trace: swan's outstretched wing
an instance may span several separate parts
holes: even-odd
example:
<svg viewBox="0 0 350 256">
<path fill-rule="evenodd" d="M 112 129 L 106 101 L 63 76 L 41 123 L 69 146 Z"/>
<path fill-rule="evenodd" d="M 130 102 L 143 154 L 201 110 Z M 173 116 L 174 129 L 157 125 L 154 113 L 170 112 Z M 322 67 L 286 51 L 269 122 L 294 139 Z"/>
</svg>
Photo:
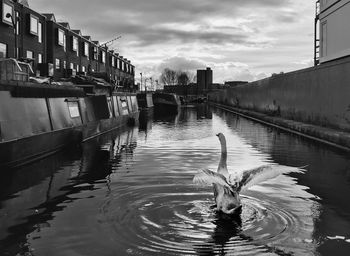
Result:
<svg viewBox="0 0 350 256">
<path fill-rule="evenodd" d="M 204 169 L 206 170 L 202 170 L 201 173 L 196 174 L 193 179 L 194 184 L 207 185 L 217 184 L 222 186 L 227 187 L 231 190 L 232 190 L 230 185 L 227 182 L 226 177 L 221 174 L 216 172 L 210 171 L 212 170 Z"/>
<path fill-rule="evenodd" d="M 228 183 L 232 184 L 231 186 L 237 187 L 237 192 L 240 192 L 242 190 L 247 189 L 252 186 L 262 182 L 276 177 L 282 174 L 287 174 L 293 172 L 302 173 L 304 167 L 294 167 L 278 165 L 266 165 L 254 169 L 246 170 L 239 174 L 230 174 L 228 179 Z"/>
</svg>

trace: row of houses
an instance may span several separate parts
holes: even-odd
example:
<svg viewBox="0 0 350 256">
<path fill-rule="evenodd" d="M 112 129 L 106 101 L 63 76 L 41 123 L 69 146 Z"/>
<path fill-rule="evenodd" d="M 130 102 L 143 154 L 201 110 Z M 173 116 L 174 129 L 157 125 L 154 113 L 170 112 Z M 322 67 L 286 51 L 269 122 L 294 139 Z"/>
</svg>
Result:
<svg viewBox="0 0 350 256">
<path fill-rule="evenodd" d="M 134 80 L 135 68 L 128 59 L 111 50 L 105 45 L 93 40 L 91 36 L 83 34 L 81 30 L 71 29 L 69 22 L 58 22 L 53 14 L 42 14 L 35 11 L 30 8 L 26 0 L 19 1 L 1 0 L 0 45 L 0 58 L 15 58 L 30 61 L 34 71 L 37 76 L 49 76 L 56 80 L 67 78 L 80 73 L 93 73 L 113 83 L 123 86 L 134 85 Z"/>
</svg>

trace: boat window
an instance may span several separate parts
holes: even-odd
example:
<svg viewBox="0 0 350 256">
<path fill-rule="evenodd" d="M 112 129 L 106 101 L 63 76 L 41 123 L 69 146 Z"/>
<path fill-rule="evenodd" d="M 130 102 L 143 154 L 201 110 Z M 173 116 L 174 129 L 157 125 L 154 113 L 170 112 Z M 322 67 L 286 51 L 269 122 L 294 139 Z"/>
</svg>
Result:
<svg viewBox="0 0 350 256">
<path fill-rule="evenodd" d="M 131 98 L 132 102 L 133 111 L 138 111 L 138 107 L 137 100 L 136 96 L 132 96 Z"/>
<path fill-rule="evenodd" d="M 119 111 L 118 102 L 117 103 L 118 98 L 115 96 L 113 96 L 114 105 L 113 103 L 114 107 L 114 112 L 116 116 L 119 116 L 120 115 Z"/>
<path fill-rule="evenodd" d="M 122 115 L 126 115 L 130 112 L 128 112 L 128 107 L 127 100 L 125 96 L 121 96 L 120 98 L 121 106 L 121 113 Z"/>
<path fill-rule="evenodd" d="M 111 97 L 107 97 L 108 106 L 109 110 L 109 116 L 110 118 L 113 117 L 113 113 L 112 106 Z"/>
<path fill-rule="evenodd" d="M 67 102 L 70 115 L 71 119 L 72 118 L 80 117 L 79 107 L 78 102 L 74 101 L 69 101 Z"/>
</svg>

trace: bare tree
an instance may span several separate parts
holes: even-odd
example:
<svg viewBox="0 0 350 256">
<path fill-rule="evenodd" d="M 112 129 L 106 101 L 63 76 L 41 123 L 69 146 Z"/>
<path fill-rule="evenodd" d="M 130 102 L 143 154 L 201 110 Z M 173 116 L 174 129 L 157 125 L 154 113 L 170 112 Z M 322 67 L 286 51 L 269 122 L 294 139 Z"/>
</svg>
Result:
<svg viewBox="0 0 350 256">
<path fill-rule="evenodd" d="M 177 74 L 177 80 L 179 85 L 188 85 L 190 82 L 190 78 L 188 72 L 182 71 L 178 71 Z"/>
<path fill-rule="evenodd" d="M 176 85 L 177 81 L 177 72 L 171 69 L 167 68 L 165 68 L 162 73 L 160 79 L 165 85 Z"/>
</svg>

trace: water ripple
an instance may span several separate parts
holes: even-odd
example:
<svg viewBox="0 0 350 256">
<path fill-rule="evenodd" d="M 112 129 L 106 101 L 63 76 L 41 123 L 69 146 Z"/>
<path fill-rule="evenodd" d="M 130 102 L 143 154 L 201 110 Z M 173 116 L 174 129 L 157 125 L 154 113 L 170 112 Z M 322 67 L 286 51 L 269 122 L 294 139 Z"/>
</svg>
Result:
<svg viewBox="0 0 350 256">
<path fill-rule="evenodd" d="M 115 240 L 129 248 L 128 253 L 132 255 L 141 255 L 155 253 L 167 255 L 199 255 L 209 255 L 218 253 L 222 251 L 249 255 L 279 253 L 275 247 L 269 245 L 279 245 L 299 231 L 300 224 L 297 217 L 276 205 L 273 201 L 263 200 L 249 196 L 242 196 L 242 202 L 243 206 L 241 218 L 233 218 L 218 214 L 209 207 L 213 204 L 211 199 L 212 195 L 211 191 L 195 189 L 192 185 L 184 184 L 175 189 L 170 186 L 158 186 L 156 191 L 152 186 L 144 186 L 137 189 L 125 186 L 114 191 L 112 196 L 107 199 L 101 208 L 100 214 L 103 222 L 115 232 Z"/>
</svg>

